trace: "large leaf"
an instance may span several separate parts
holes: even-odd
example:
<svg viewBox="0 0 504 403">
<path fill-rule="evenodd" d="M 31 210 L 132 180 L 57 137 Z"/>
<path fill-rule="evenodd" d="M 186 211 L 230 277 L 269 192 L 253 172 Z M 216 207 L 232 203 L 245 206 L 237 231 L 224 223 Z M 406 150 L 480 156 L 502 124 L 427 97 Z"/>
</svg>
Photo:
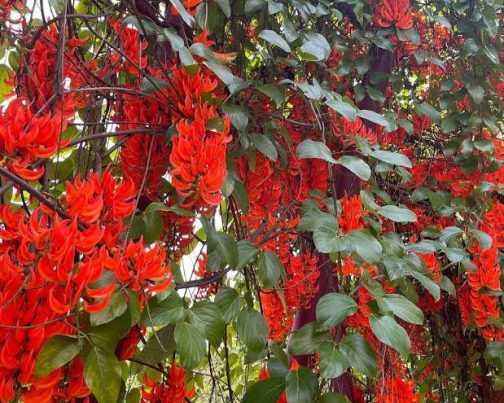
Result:
<svg viewBox="0 0 504 403">
<path fill-rule="evenodd" d="M 263 315 L 259 312 L 251 308 L 243 309 L 238 316 L 236 324 L 236 329 L 239 337 L 250 350 L 262 350 L 266 344 L 268 331 L 268 327 Z"/>
<path fill-rule="evenodd" d="M 173 292 L 160 303 L 156 298 L 151 299 L 142 314 L 141 321 L 145 326 L 155 327 L 164 326 L 170 324 L 174 324 L 184 319 L 186 311 L 181 298 L 176 292 Z"/>
<path fill-rule="evenodd" d="M 389 316 L 379 316 L 375 314 L 371 314 L 369 318 L 369 322 L 372 330 L 376 337 L 383 343 L 398 351 L 406 360 L 409 355 L 411 347 L 409 337 L 405 329 L 396 322 L 395 319 Z"/>
<path fill-rule="evenodd" d="M 246 130 L 248 124 L 249 118 L 247 112 L 242 108 L 236 105 L 230 104 L 224 104 L 222 107 L 223 112 L 229 116 L 230 120 L 233 125 L 237 130 L 242 131 Z"/>
<path fill-rule="evenodd" d="M 176 349 L 174 334 L 174 325 L 170 325 L 154 332 L 147 342 L 147 343 L 139 353 L 137 353 L 137 357 L 143 362 L 154 365 L 172 356 Z"/>
<path fill-rule="evenodd" d="M 259 277 L 262 283 L 265 287 L 272 288 L 276 286 L 281 275 L 284 271 L 283 267 L 280 260 L 276 254 L 270 251 L 263 251 L 259 256 L 257 264 L 259 271 Z"/>
<path fill-rule="evenodd" d="M 99 403 L 117 403 L 122 381 L 121 377 L 122 373 L 120 363 L 113 353 L 98 347 L 93 347 L 89 353 L 85 361 L 83 374 L 86 384 Z"/>
<path fill-rule="evenodd" d="M 326 224 L 324 224 L 315 229 L 313 236 L 314 243 L 318 251 L 322 253 L 331 253 L 340 252 L 346 250 L 348 246 L 348 244 L 344 237 L 342 237 L 338 229 L 337 225 L 333 226 L 329 226 Z"/>
<path fill-rule="evenodd" d="M 405 223 L 408 222 L 416 222 L 417 218 L 416 214 L 410 210 L 406 208 L 399 207 L 392 205 L 386 205 L 379 208 L 378 211 L 379 214 L 395 222 Z"/>
<path fill-rule="evenodd" d="M 305 140 L 297 146 L 296 153 L 299 158 L 308 159 L 312 158 L 321 159 L 333 163 L 337 162 L 332 156 L 331 150 L 324 143 L 311 140 Z"/>
<path fill-rule="evenodd" d="M 310 57 L 311 60 L 326 60 L 329 56 L 331 52 L 331 48 L 326 38 L 322 35 L 316 32 L 308 32 L 306 33 L 301 47 L 301 51 L 313 57 Z"/>
<path fill-rule="evenodd" d="M 388 294 L 381 299 L 387 309 L 400 318 L 407 322 L 420 325 L 423 323 L 424 317 L 422 310 L 402 295 L 394 294 Z"/>
<path fill-rule="evenodd" d="M 376 356 L 373 350 L 365 338 L 358 334 L 347 334 L 342 340 L 339 345 L 340 351 L 344 354 L 351 366 L 357 369 L 365 375 L 371 377 L 375 375 L 377 371 L 377 365 Z"/>
<path fill-rule="evenodd" d="M 288 402 L 305 403 L 311 403 L 313 402 L 318 391 L 318 383 L 317 378 L 308 368 L 301 368 L 289 372 L 286 379 L 286 393 Z"/>
<path fill-rule="evenodd" d="M 349 241 L 350 245 L 361 258 L 367 262 L 372 264 L 377 263 L 380 259 L 382 251 L 382 246 L 368 231 L 364 230 L 356 230 L 348 233 L 346 237 Z"/>
<path fill-rule="evenodd" d="M 36 377 L 45 377 L 55 370 L 67 364 L 80 352 L 81 348 L 78 338 L 70 336 L 57 335 L 52 337 L 46 342 L 37 356 L 34 372 Z"/>
<path fill-rule="evenodd" d="M 288 347 L 289 351 L 292 355 L 306 355 L 313 354 L 319 347 L 323 342 L 331 340 L 330 336 L 328 332 L 317 332 L 315 322 L 310 322 L 298 329 L 296 333 L 290 342 Z"/>
<path fill-rule="evenodd" d="M 238 264 L 236 268 L 241 269 L 253 261 L 257 257 L 258 251 L 254 244 L 248 240 L 239 240 L 237 244 L 239 255 L 239 260 Z"/>
<path fill-rule="evenodd" d="M 283 50 L 288 53 L 291 52 L 290 46 L 289 45 L 286 40 L 277 33 L 275 31 L 269 30 L 265 30 L 261 31 L 258 36 L 258 37 Z"/>
<path fill-rule="evenodd" d="M 334 100 L 330 100 L 326 102 L 327 103 L 325 104 L 338 113 L 344 116 L 347 120 L 351 121 L 351 122 L 355 120 L 357 116 L 357 111 L 355 107 L 350 104 L 346 102 Z"/>
<path fill-rule="evenodd" d="M 91 325 L 96 326 L 109 322 L 122 315 L 126 311 L 127 307 L 126 297 L 123 291 L 117 289 L 112 295 L 108 303 L 104 309 L 96 313 L 92 313 L 90 316 Z"/>
<path fill-rule="evenodd" d="M 189 317 L 190 321 L 211 344 L 216 347 L 220 344 L 224 333 L 226 323 L 217 305 L 209 301 L 202 300 L 204 301 L 195 302 L 189 313 Z"/>
<path fill-rule="evenodd" d="M 394 165 L 402 166 L 407 168 L 411 168 L 412 164 L 410 160 L 404 155 L 399 153 L 382 150 L 374 150 L 370 155 L 375 158 L 381 161 Z"/>
<path fill-rule="evenodd" d="M 242 403 L 276 403 L 285 389 L 285 379 L 282 377 L 271 377 L 255 383 L 248 389 L 243 399 Z"/>
<path fill-rule="evenodd" d="M 340 351 L 338 347 L 335 343 L 331 341 L 332 342 L 326 342 L 321 345 L 318 350 L 319 354 L 319 359 L 320 373 L 322 377 L 330 379 L 332 378 L 336 378 L 343 374 L 348 368 L 350 364 L 344 354 Z"/>
<path fill-rule="evenodd" d="M 276 161 L 278 158 L 278 153 L 272 141 L 266 136 L 262 134 L 258 133 L 254 133 L 250 135 L 250 136 L 253 143 L 260 152 L 272 161 Z"/>
<path fill-rule="evenodd" d="M 241 310 L 243 304 L 242 299 L 237 291 L 233 288 L 224 288 L 219 291 L 215 297 L 215 303 L 220 310 L 226 323 L 230 323 L 232 319 L 236 317 Z"/>
<path fill-rule="evenodd" d="M 180 355 L 183 366 L 186 370 L 190 370 L 196 367 L 203 357 L 204 357 L 206 349 L 206 344 L 204 339 L 197 327 L 185 322 L 178 322 L 175 328 L 174 337 L 178 351 Z"/>
<path fill-rule="evenodd" d="M 386 127 L 390 124 L 389 123 L 386 118 L 379 114 L 373 111 L 369 110 L 360 110 L 358 114 L 359 117 L 366 120 L 370 121 L 378 125 Z"/>
<path fill-rule="evenodd" d="M 346 295 L 338 293 L 330 293 L 323 296 L 319 301 L 316 308 L 317 324 L 318 330 L 327 330 L 339 324 L 347 317 L 355 313 L 358 308 L 358 306 L 353 299 Z"/>
<path fill-rule="evenodd" d="M 364 180 L 369 180 L 371 174 L 371 170 L 367 163 L 360 158 L 353 156 L 341 156 L 336 162 L 346 168 L 354 174 L 360 178 Z"/>
</svg>

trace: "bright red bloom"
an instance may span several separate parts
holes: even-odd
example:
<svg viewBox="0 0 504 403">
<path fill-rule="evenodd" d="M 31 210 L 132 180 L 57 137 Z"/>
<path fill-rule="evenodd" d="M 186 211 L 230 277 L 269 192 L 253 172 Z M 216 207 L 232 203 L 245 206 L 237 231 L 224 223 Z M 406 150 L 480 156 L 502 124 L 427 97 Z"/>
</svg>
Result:
<svg viewBox="0 0 504 403">
<path fill-rule="evenodd" d="M 172 363 L 165 381 L 161 383 L 157 383 L 156 381 L 145 376 L 144 379 L 144 384 L 142 388 L 142 392 L 141 403 L 185 403 L 187 398 L 188 399 L 194 396 L 195 392 L 194 388 L 189 389 L 186 384 L 186 374 L 183 368 L 177 367 L 175 363 Z"/>
<path fill-rule="evenodd" d="M 381 3 L 376 6 L 373 15 L 373 20 L 376 25 L 382 27 L 386 27 L 395 26 L 400 29 L 406 30 L 412 28 L 413 22 L 412 14 L 410 8 L 410 0 L 382 0 Z"/>
</svg>

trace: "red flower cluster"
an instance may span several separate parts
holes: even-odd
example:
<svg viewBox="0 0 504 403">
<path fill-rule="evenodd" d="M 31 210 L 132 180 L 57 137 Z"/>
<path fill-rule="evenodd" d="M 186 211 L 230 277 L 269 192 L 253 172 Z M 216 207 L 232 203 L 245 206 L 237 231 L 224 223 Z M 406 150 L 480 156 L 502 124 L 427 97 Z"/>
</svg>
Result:
<svg viewBox="0 0 504 403">
<path fill-rule="evenodd" d="M 376 26 L 385 27 L 395 26 L 400 29 L 406 30 L 412 28 L 413 22 L 412 14 L 410 10 L 410 0 L 383 0 L 374 8 L 373 19 Z"/>
<path fill-rule="evenodd" d="M 413 379 L 403 379 L 397 376 L 387 376 L 383 384 L 377 387 L 376 402 L 381 403 L 401 403 L 405 402 L 416 403 L 420 402 L 420 398 L 419 393 L 414 391 L 415 383 Z"/>
<path fill-rule="evenodd" d="M 40 178 L 44 172 L 44 168 L 30 166 L 40 159 L 48 158 L 56 153 L 58 149 L 65 147 L 69 142 L 60 140 L 60 135 L 62 128 L 61 116 L 57 114 L 52 117 L 47 113 L 38 118 L 30 109 L 27 101 L 22 98 L 15 98 L 0 114 L 0 152 L 3 156 L 0 164 L 6 167 L 12 172 L 26 180 L 33 181 Z"/>
<path fill-rule="evenodd" d="M 61 219 L 46 209 L 37 209 L 29 216 L 22 210 L 13 211 L 5 204 L 0 209 L 0 217 L 5 225 L 0 231 L 0 368 L 0 399 L 7 402 L 14 397 L 16 388 L 32 385 L 21 391 L 25 400 L 44 402 L 71 390 L 76 393 L 73 397 L 85 397 L 82 381 L 82 374 L 71 377 L 68 386 L 60 390 L 60 383 L 66 372 L 61 368 L 40 379 L 34 378 L 33 369 L 38 352 L 50 337 L 57 334 L 75 334 L 74 319 L 81 306 L 89 313 L 99 312 L 106 307 L 112 295 L 127 289 L 137 293 L 141 303 L 155 291 L 166 289 L 171 283 L 170 268 L 165 263 L 165 250 L 155 246 L 148 251 L 141 241 L 135 243 L 131 242 L 123 250 L 122 241 L 118 243 L 118 235 L 126 230 L 122 222 L 131 214 L 134 204 L 132 183 L 127 181 L 119 181 L 106 170 L 101 181 L 96 174 L 91 174 L 87 180 L 76 179 L 73 184 L 67 184 L 67 193 L 62 202 L 71 218 Z M 70 367 L 70 373 L 83 367 L 74 360 Z M 92 284 L 101 279 L 100 286 Z M 71 379 L 79 385 L 72 386 Z"/>
<path fill-rule="evenodd" d="M 141 403 L 184 403 L 195 395 L 195 391 L 194 388 L 189 389 L 186 383 L 186 374 L 183 368 L 178 367 L 173 362 L 163 383 L 157 383 L 155 379 L 144 377 L 144 383 L 141 394 Z"/>
</svg>

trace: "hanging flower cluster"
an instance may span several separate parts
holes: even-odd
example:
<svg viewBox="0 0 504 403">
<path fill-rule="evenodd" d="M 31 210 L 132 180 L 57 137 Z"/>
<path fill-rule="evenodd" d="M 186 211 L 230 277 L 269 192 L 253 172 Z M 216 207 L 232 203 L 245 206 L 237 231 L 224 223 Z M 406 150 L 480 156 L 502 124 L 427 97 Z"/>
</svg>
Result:
<svg viewBox="0 0 504 403">
<path fill-rule="evenodd" d="M 159 383 L 154 379 L 151 379 L 147 377 L 144 378 L 144 383 L 141 394 L 141 403 L 184 403 L 195 395 L 195 391 L 194 388 L 189 389 L 186 383 L 186 374 L 183 368 L 178 367 L 175 363 L 172 363 L 163 382 Z"/>
</svg>

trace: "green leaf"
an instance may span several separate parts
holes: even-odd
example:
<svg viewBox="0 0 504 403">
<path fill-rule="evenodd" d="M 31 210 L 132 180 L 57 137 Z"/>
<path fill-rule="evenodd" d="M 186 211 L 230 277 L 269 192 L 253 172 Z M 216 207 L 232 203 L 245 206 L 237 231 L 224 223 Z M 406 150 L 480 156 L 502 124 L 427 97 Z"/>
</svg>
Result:
<svg viewBox="0 0 504 403">
<path fill-rule="evenodd" d="M 369 322 L 372 330 L 375 335 L 380 341 L 398 351 L 405 360 L 408 357 L 410 352 L 410 340 L 406 330 L 395 321 L 395 319 L 389 316 L 378 316 L 375 314 L 371 314 L 369 318 Z"/>
<path fill-rule="evenodd" d="M 263 349 L 267 341 L 268 327 L 266 321 L 261 313 L 251 308 L 247 308 L 242 310 L 238 316 L 236 324 L 236 330 L 239 337 L 249 349 L 259 351 Z"/>
<path fill-rule="evenodd" d="M 278 153 L 275 147 L 270 138 L 262 134 L 258 133 L 252 133 L 250 136 L 253 143 L 260 152 L 272 161 L 276 161 L 278 158 Z"/>
<path fill-rule="evenodd" d="M 417 30 L 413 28 L 405 30 L 399 29 L 397 31 L 398 39 L 401 41 L 408 41 L 414 44 L 418 44 L 420 41 L 420 37 Z"/>
<path fill-rule="evenodd" d="M 386 205 L 379 208 L 378 211 L 379 214 L 395 222 L 405 223 L 410 222 L 416 222 L 417 218 L 416 214 L 410 210 L 406 208 L 399 207 L 392 205 Z"/>
<path fill-rule="evenodd" d="M 170 0 L 171 3 L 178 12 L 185 23 L 191 27 L 193 26 L 195 21 L 193 17 L 188 13 L 186 9 L 179 0 Z"/>
<path fill-rule="evenodd" d="M 238 252 L 238 248 L 236 243 L 232 237 L 226 233 L 214 231 L 210 234 L 208 234 L 208 238 L 209 252 L 212 252 L 214 250 L 218 250 L 219 253 L 225 260 L 230 267 L 234 268 L 238 265 L 239 259 Z"/>
<path fill-rule="evenodd" d="M 159 90 L 161 90 L 165 88 L 169 85 L 166 81 L 158 78 L 152 77 L 146 78 L 148 77 L 144 77 L 141 82 L 141 86 L 140 91 L 146 94 L 148 94 L 153 93 Z"/>
<path fill-rule="evenodd" d="M 437 302 L 440 298 L 440 289 L 439 285 L 434 282 L 434 281 L 425 275 L 422 274 L 417 272 L 410 272 L 409 274 L 420 282 L 424 288 L 426 288 L 433 297 Z"/>
<path fill-rule="evenodd" d="M 347 334 L 341 341 L 339 345 L 340 351 L 344 354 L 351 366 L 359 370 L 363 374 L 370 377 L 374 376 L 377 371 L 377 362 L 375 353 L 365 338 L 358 334 Z"/>
<path fill-rule="evenodd" d="M 449 226 L 442 229 L 441 234 L 439 238 L 439 240 L 443 242 L 447 242 L 454 237 L 458 236 L 463 234 L 465 232 L 463 230 L 457 227 L 453 226 Z"/>
<path fill-rule="evenodd" d="M 219 291 L 215 297 L 215 303 L 219 308 L 221 312 L 226 323 L 229 323 L 237 316 L 241 309 L 243 304 L 242 299 L 238 293 L 234 288 L 224 288 Z"/>
<path fill-rule="evenodd" d="M 91 327 L 85 332 L 95 346 L 114 352 L 118 342 L 128 334 L 132 326 L 132 318 L 131 309 L 128 309 L 123 315 L 105 324 Z"/>
<path fill-rule="evenodd" d="M 98 347 L 93 347 L 89 353 L 85 361 L 83 374 L 86 384 L 99 403 L 110 403 L 117 402 L 122 382 L 122 375 L 121 366 L 117 358 L 113 353 Z"/>
<path fill-rule="evenodd" d="M 343 116 L 348 120 L 352 122 L 356 119 L 357 115 L 357 111 L 355 107 L 350 104 L 346 102 L 333 100 L 329 100 L 325 104 L 335 111 Z"/>
<path fill-rule="evenodd" d="M 141 321 L 145 326 L 154 327 L 165 326 L 169 324 L 174 324 L 180 321 L 184 320 L 186 312 L 181 298 L 177 292 L 172 292 L 167 298 L 160 302 L 155 298 L 152 298 L 148 303 L 147 308 L 142 312 Z"/>
<path fill-rule="evenodd" d="M 189 312 L 189 317 L 190 321 L 200 332 L 213 346 L 218 347 L 223 337 L 226 323 L 217 305 L 210 301 L 201 301 L 195 302 Z"/>
<path fill-rule="evenodd" d="M 55 370 L 67 364 L 80 352 L 81 348 L 78 338 L 69 336 L 57 335 L 51 337 L 44 345 L 37 356 L 34 372 L 35 376 L 39 378 L 45 377 Z"/>
<path fill-rule="evenodd" d="M 289 344 L 289 352 L 293 355 L 309 355 L 314 353 L 323 342 L 332 340 L 328 332 L 317 332 L 315 322 L 310 322 L 299 328 Z"/>
<path fill-rule="evenodd" d="M 316 308 L 317 326 L 317 330 L 329 330 L 330 328 L 339 324 L 347 317 L 355 313 L 358 308 L 358 306 L 354 300 L 346 295 L 338 293 L 328 293 L 321 298 L 318 303 Z"/>
<path fill-rule="evenodd" d="M 288 402 L 305 403 L 313 403 L 319 387 L 317 378 L 308 368 L 300 368 L 289 372 L 286 378 L 286 393 Z"/>
<path fill-rule="evenodd" d="M 312 158 L 321 159 L 331 163 L 338 163 L 332 156 L 331 150 L 324 143 L 311 140 L 305 140 L 297 146 L 296 153 L 298 157 L 304 159 L 308 159 Z"/>
<path fill-rule="evenodd" d="M 194 369 L 205 355 L 206 349 L 206 344 L 204 339 L 197 327 L 185 322 L 178 322 L 175 328 L 174 337 L 178 352 L 179 352 L 184 369 L 189 370 Z"/>
<path fill-rule="evenodd" d="M 441 122 L 441 116 L 439 112 L 431 105 L 426 103 L 421 103 L 423 104 L 417 104 L 416 107 L 416 111 L 418 115 L 424 115 L 428 117 L 429 119 L 435 123 L 440 124 Z"/>
<path fill-rule="evenodd" d="M 291 49 L 289 45 L 285 39 L 277 33 L 275 31 L 269 30 L 265 30 L 261 31 L 258 36 L 260 38 L 266 41 L 275 46 L 280 48 L 284 51 L 290 54 L 291 50 Z"/>
<path fill-rule="evenodd" d="M 236 105 L 230 104 L 224 104 L 222 107 L 223 112 L 228 115 L 234 127 L 239 131 L 245 131 L 247 127 L 249 119 L 247 113 L 240 107 Z"/>
<path fill-rule="evenodd" d="M 326 38 L 322 35 L 316 32 L 307 32 L 303 41 L 303 43 L 300 49 L 303 53 L 314 56 L 308 59 L 316 61 L 325 60 L 329 57 L 331 52 L 331 48 Z"/>
<path fill-rule="evenodd" d="M 254 244 L 248 240 L 239 240 L 237 244 L 239 255 L 239 261 L 237 267 L 238 270 L 243 268 L 248 264 L 255 260 L 256 256 L 257 258 L 258 251 Z"/>
<path fill-rule="evenodd" d="M 336 225 L 329 226 L 325 223 L 316 228 L 313 234 L 313 238 L 315 246 L 319 252 L 324 253 L 334 253 L 343 251 L 349 248 L 348 243 L 346 239 L 339 233 L 338 228 L 336 220 Z"/>
<path fill-rule="evenodd" d="M 174 327 L 172 324 L 154 332 L 147 342 L 147 343 L 143 348 L 136 356 L 143 362 L 154 365 L 172 356 L 176 349 L 174 334 Z"/>
<path fill-rule="evenodd" d="M 235 180 L 234 183 L 233 193 L 232 194 L 240 206 L 241 210 L 244 214 L 248 214 L 249 206 L 249 200 L 247 191 L 245 187 L 242 182 Z M 240 257 L 238 262 L 242 262 L 242 260 Z M 238 241 L 238 248 L 239 246 L 241 241 Z M 240 264 L 239 265 L 237 268 L 240 268 Z"/>
<path fill-rule="evenodd" d="M 328 392 L 321 396 L 321 397 L 318 401 L 318 403 L 350 403 L 350 402 L 345 395 L 338 393 L 332 392 Z"/>
<path fill-rule="evenodd" d="M 361 110 L 358 112 L 358 116 L 362 119 L 364 119 L 374 123 L 381 126 L 388 127 L 389 123 L 386 118 L 376 112 L 369 110 Z"/>
<path fill-rule="evenodd" d="M 112 295 L 109 302 L 104 309 L 96 313 L 90 314 L 90 322 L 92 326 L 97 326 L 102 324 L 107 323 L 122 315 L 126 311 L 127 307 L 127 303 L 125 295 L 121 290 L 116 290 Z"/>
<path fill-rule="evenodd" d="M 479 105 L 482 101 L 484 97 L 484 90 L 482 86 L 478 85 L 471 84 L 466 87 L 466 88 L 469 93 L 475 104 Z"/>
<path fill-rule="evenodd" d="M 410 160 L 404 155 L 399 153 L 382 150 L 375 150 L 369 155 L 381 161 L 394 165 L 402 166 L 408 168 L 412 168 L 412 164 Z"/>
<path fill-rule="evenodd" d="M 319 363 L 321 376 L 328 379 L 336 378 L 345 373 L 349 366 L 350 365 L 344 354 L 340 351 L 337 345 L 333 342 L 325 342 L 318 348 L 320 362 Z"/>
<path fill-rule="evenodd" d="M 278 106 L 282 104 L 284 99 L 284 95 L 282 93 L 279 89 L 277 85 L 271 84 L 267 84 L 263 85 L 260 85 L 256 87 L 257 89 L 272 99 L 277 105 Z"/>
<path fill-rule="evenodd" d="M 249 15 L 261 8 L 266 4 L 265 0 L 247 0 L 245 4 L 245 15 Z"/>
<path fill-rule="evenodd" d="M 184 39 L 179 36 L 173 28 L 165 28 L 164 30 L 163 28 L 163 33 L 170 42 L 173 50 L 177 52 L 184 48 L 185 46 Z"/>
<path fill-rule="evenodd" d="M 492 237 L 486 233 L 482 231 L 476 230 L 472 230 L 471 232 L 477 240 L 484 251 L 489 249 L 492 245 L 493 241 Z"/>
<path fill-rule="evenodd" d="M 216 0 L 217 3 L 227 18 L 230 18 L 231 14 L 231 9 L 230 0 Z"/>
<path fill-rule="evenodd" d="M 271 377 L 266 379 L 259 381 L 253 384 L 247 391 L 243 399 L 242 403 L 276 403 L 282 394 L 285 388 L 285 379 L 281 377 Z"/>
<path fill-rule="evenodd" d="M 358 177 L 362 179 L 367 181 L 371 176 L 371 170 L 367 163 L 361 159 L 357 157 L 353 156 L 341 156 L 336 162 L 346 168 Z"/>
<path fill-rule="evenodd" d="M 12 90 L 11 86 L 7 83 L 7 79 L 9 78 L 10 73 L 10 69 L 5 65 L 4 64 L 0 64 L 0 103 L 1 103 L 5 100 L 7 95 L 10 94 L 11 90 Z"/>
<path fill-rule="evenodd" d="M 395 294 L 388 294 L 381 299 L 384 304 L 388 310 L 403 320 L 407 322 L 420 325 L 423 324 L 424 316 L 422 310 L 405 297 L 401 295 Z"/>
<path fill-rule="evenodd" d="M 350 245 L 357 254 L 364 260 L 369 263 L 373 264 L 377 263 L 380 259 L 382 251 L 382 247 L 380 243 L 366 230 L 358 230 L 350 232 L 344 237 L 348 239 Z"/>
<path fill-rule="evenodd" d="M 258 260 L 259 278 L 264 286 L 270 288 L 274 288 L 277 284 L 280 277 L 284 269 L 277 255 L 270 251 L 265 251 L 260 254 Z"/>
<path fill-rule="evenodd" d="M 234 77 L 230 69 L 222 64 L 215 60 L 205 61 L 204 63 L 209 69 L 213 71 L 222 82 L 228 86 L 233 83 Z M 232 124 L 233 120 L 230 116 Z M 230 105 L 226 104 L 224 105 Z"/>
</svg>

